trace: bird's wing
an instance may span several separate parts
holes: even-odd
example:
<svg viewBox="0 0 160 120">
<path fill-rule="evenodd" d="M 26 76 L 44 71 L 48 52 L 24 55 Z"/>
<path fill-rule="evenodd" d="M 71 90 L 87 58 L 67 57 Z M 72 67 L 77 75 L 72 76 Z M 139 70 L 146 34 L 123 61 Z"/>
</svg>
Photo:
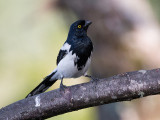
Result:
<svg viewBox="0 0 160 120">
<path fill-rule="evenodd" d="M 71 45 L 66 42 L 65 42 L 61 49 L 60 49 L 57 59 L 57 66 L 61 60 L 67 55 L 71 47 Z"/>
<path fill-rule="evenodd" d="M 61 60 L 66 56 L 67 52 L 67 50 L 60 50 L 57 58 L 57 66 Z"/>
</svg>

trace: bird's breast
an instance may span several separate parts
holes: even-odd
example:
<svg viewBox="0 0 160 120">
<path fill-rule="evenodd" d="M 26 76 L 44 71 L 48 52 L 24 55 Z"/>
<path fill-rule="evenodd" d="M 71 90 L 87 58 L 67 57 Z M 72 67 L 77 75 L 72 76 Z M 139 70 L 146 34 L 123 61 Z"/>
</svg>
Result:
<svg viewBox="0 0 160 120">
<path fill-rule="evenodd" d="M 59 63 L 57 67 L 57 70 L 59 74 L 60 72 L 59 77 L 62 76 L 65 78 L 76 78 L 81 76 L 85 74 L 88 69 L 88 68 L 90 64 L 90 59 L 88 59 L 85 65 L 80 68 L 82 69 L 78 69 L 78 63 L 75 64 L 76 60 L 78 62 L 80 60 L 76 54 L 74 53 L 73 55 L 71 50 Z"/>
</svg>

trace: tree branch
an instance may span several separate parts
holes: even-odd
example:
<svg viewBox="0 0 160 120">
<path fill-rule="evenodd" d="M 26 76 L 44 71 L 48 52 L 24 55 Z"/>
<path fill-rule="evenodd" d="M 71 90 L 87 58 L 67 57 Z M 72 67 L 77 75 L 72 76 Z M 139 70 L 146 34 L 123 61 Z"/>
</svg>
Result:
<svg viewBox="0 0 160 120">
<path fill-rule="evenodd" d="M 154 69 L 152 70 L 142 70 L 120 74 L 108 78 L 100 79 L 99 80 L 81 84 L 76 85 L 69 87 L 66 88 L 65 91 L 60 91 L 60 89 L 58 89 L 45 93 L 25 99 L 19 101 L 0 109 L 0 120 L 16 120 L 18 119 L 23 120 L 30 119 L 28 120 L 35 119 L 42 119 L 47 118 L 65 113 L 81 109 L 94 106 L 105 104 L 121 101 L 126 101 L 150 95 L 154 95 L 160 93 L 160 69 Z"/>
</svg>

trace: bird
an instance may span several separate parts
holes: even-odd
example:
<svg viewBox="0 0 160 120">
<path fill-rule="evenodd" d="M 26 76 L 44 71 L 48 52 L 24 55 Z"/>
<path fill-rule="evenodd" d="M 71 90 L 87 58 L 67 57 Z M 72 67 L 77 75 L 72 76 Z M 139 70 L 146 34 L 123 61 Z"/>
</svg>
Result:
<svg viewBox="0 0 160 120">
<path fill-rule="evenodd" d="M 41 83 L 26 96 L 26 98 L 45 92 L 48 88 L 52 86 L 57 80 L 61 80 L 60 86 L 60 90 L 64 90 L 66 87 L 67 86 L 63 85 L 63 79 L 66 78 L 77 78 L 83 76 L 91 78 L 93 77 L 89 75 L 88 76 L 87 71 L 91 62 L 91 58 L 93 51 L 93 44 L 91 40 L 87 35 L 87 31 L 92 22 L 88 20 L 78 20 L 74 22 L 70 27 L 67 39 L 64 43 L 59 52 L 56 63 L 57 65 L 57 66 L 49 75 L 45 77 Z"/>
</svg>

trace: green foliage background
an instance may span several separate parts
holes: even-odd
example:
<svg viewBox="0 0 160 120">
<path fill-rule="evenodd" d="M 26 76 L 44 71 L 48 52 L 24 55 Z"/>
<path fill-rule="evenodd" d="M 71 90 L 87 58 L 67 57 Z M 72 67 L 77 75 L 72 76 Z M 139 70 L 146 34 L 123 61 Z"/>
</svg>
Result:
<svg viewBox="0 0 160 120">
<path fill-rule="evenodd" d="M 60 48 L 63 44 L 67 37 L 69 26 L 65 24 L 65 19 L 60 11 L 56 9 L 52 9 L 48 8 L 47 1 L 39 0 L 13 0 L 15 1 L 9 0 L 0 0 L 0 97 L 1 95 L 0 104 L 0 108 L 22 99 L 24 99 L 27 94 L 35 87 L 40 83 L 42 79 L 52 71 L 56 66 L 56 57 Z M 90 109 L 81 110 L 76 112 L 69 113 L 49 119 L 52 120 L 63 120 L 61 119 L 70 120 L 80 120 L 85 119 L 90 120 L 94 120 L 96 116 L 95 114 L 95 110 L 90 108 Z M 73 79 L 69 80 L 65 80 L 64 83 L 67 85 L 77 84 L 77 82 L 86 82 L 80 79 Z M 50 90 L 55 89 L 59 87 L 59 80 L 54 86 L 49 89 Z"/>
</svg>

